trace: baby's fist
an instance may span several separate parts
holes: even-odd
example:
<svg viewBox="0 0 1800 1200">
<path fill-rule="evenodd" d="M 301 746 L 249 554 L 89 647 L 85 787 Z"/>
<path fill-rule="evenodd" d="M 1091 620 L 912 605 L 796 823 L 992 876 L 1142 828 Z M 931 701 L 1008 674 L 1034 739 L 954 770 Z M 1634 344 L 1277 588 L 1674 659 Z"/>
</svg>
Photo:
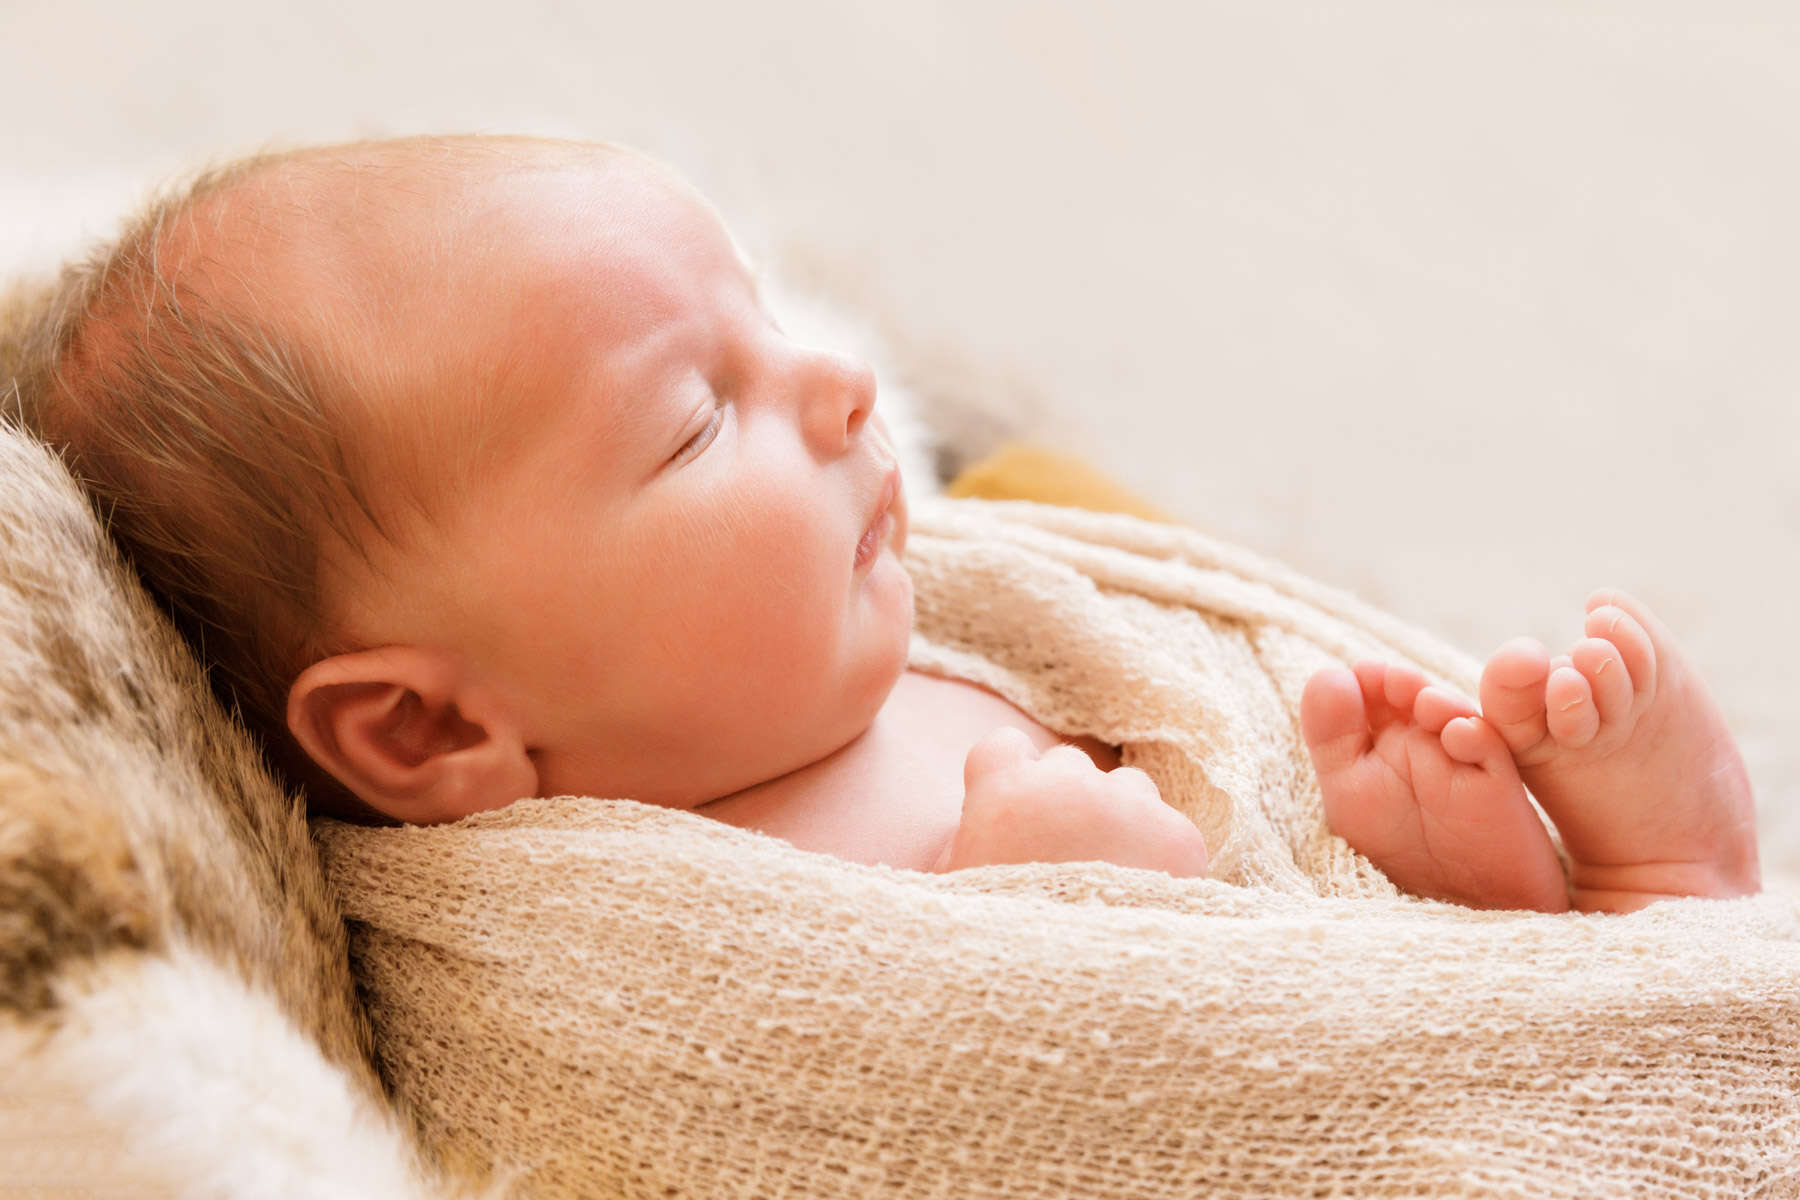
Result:
<svg viewBox="0 0 1800 1200">
<path fill-rule="evenodd" d="M 1163 802 L 1153 781 L 1143 771 L 1126 767 L 1103 773 L 1082 750 L 1065 744 L 1040 753 L 1025 732 L 1005 726 L 987 735 L 971 749 L 965 760 L 965 797 L 962 821 L 940 861 L 939 870 L 1008 863 L 1098 861 L 1165 872 L 1179 877 L 1204 875 L 1208 854 L 1202 837 L 1191 821 Z"/>
</svg>

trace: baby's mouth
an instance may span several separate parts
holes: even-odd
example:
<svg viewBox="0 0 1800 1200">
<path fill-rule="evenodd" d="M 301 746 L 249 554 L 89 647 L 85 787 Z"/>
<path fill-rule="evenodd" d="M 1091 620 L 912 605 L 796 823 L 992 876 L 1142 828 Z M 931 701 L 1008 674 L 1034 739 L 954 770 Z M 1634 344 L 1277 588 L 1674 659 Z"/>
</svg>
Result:
<svg viewBox="0 0 1800 1200">
<path fill-rule="evenodd" d="M 858 543 L 856 548 L 854 568 L 859 569 L 871 562 L 892 532 L 894 525 L 892 510 L 900 485 L 898 468 L 890 472 L 873 517 Z"/>
</svg>

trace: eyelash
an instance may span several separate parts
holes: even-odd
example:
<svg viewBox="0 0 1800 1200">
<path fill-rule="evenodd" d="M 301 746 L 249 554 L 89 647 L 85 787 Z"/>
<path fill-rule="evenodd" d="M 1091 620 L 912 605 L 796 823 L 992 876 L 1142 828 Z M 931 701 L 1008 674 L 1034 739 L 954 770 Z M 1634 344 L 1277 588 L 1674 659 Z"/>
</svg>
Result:
<svg viewBox="0 0 1800 1200">
<path fill-rule="evenodd" d="M 671 461 L 671 465 L 679 465 L 696 457 L 714 440 L 721 429 L 725 418 L 725 410 L 723 404 L 717 404 L 706 426 L 683 444 Z"/>
</svg>

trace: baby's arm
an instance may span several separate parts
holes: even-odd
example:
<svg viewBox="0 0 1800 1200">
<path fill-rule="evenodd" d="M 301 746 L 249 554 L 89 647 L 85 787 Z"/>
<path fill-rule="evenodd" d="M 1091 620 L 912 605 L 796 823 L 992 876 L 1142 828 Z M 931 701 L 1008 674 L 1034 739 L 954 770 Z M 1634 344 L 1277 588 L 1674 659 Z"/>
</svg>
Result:
<svg viewBox="0 0 1800 1200">
<path fill-rule="evenodd" d="M 1190 820 L 1162 801 L 1153 780 L 1133 767 L 1103 772 L 1079 748 L 1059 745 L 1041 754 L 1022 731 L 1005 726 L 987 735 L 971 749 L 965 761 L 965 798 L 961 823 L 938 859 L 936 871 L 1010 863 L 1099 861 L 1165 872 L 1176 877 L 1205 874 L 1209 855 L 1203 837 Z"/>
</svg>

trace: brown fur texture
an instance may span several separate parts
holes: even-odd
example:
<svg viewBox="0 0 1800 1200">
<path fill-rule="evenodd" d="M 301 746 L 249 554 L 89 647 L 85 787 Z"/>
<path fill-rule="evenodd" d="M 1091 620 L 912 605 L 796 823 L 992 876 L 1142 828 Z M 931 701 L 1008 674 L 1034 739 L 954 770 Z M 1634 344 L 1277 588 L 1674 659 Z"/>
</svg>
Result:
<svg viewBox="0 0 1800 1200">
<path fill-rule="evenodd" d="M 0 908 L 0 1006 L 31 1017 L 55 1006 L 49 981 L 69 959 L 92 959 L 117 946 L 147 951 L 158 947 L 158 929 L 141 874 L 118 822 L 95 820 L 93 803 L 74 795 L 82 784 L 52 779 L 18 763 L 0 763 Z"/>
<path fill-rule="evenodd" d="M 194 659 L 121 561 L 71 479 L 48 450 L 10 427 L 0 430 L 0 1006 L 22 1016 L 51 1016 L 54 976 L 69 961 L 123 945 L 153 953 L 173 935 L 201 947 L 255 988 L 266 991 L 333 1063 L 379 1092 L 368 1058 L 369 1036 L 348 966 L 344 926 L 319 871 L 299 802 L 274 783 L 245 734 L 216 704 Z"/>
<path fill-rule="evenodd" d="M 320 868 L 300 800 L 277 783 L 244 728 L 218 704 L 200 664 L 119 553 L 75 481 L 51 449 L 17 427 L 18 385 L 0 376 L 0 1029 L 77 1039 L 87 1036 L 74 1008 L 94 979 L 117 978 L 120 954 L 179 968 L 197 952 L 242 986 L 241 1004 L 278 1014 L 311 1043 L 342 1090 L 398 1117 L 395 1143 L 373 1133 L 374 1152 L 422 1195 L 469 1195 L 484 1185 L 476 1172 L 429 1167 L 416 1140 L 417 1125 L 391 1101 L 372 1064 L 370 1031 L 348 960 L 345 924 Z M 233 1195 L 259 1162 L 291 1154 L 297 1145 L 330 1158 L 302 1129 L 282 1130 L 265 1142 L 253 1123 L 227 1134 L 215 1174 Z M 45 292 L 22 290 L 0 308 L 0 366 L 16 365 L 21 331 L 39 317 Z M 263 1083 L 276 1104 L 303 1082 L 276 1075 Z M 211 1146 L 204 1113 L 189 1145 Z M 31 1094 L 29 1075 L 13 1081 Z"/>
<path fill-rule="evenodd" d="M 67 960 L 95 958 L 111 948 L 156 949 L 159 930 L 136 861 L 117 822 L 92 819 L 93 804 L 78 794 L 81 784 L 72 780 L 52 780 L 27 765 L 0 762 L 0 902 L 0 1007 L 31 1017 L 53 1008 L 52 977 Z"/>
<path fill-rule="evenodd" d="M 10 393 L 15 381 L 23 371 L 27 348 L 36 333 L 36 329 L 50 304 L 53 288 L 52 282 L 42 279 L 20 279 L 0 288 L 0 393 Z"/>
</svg>

